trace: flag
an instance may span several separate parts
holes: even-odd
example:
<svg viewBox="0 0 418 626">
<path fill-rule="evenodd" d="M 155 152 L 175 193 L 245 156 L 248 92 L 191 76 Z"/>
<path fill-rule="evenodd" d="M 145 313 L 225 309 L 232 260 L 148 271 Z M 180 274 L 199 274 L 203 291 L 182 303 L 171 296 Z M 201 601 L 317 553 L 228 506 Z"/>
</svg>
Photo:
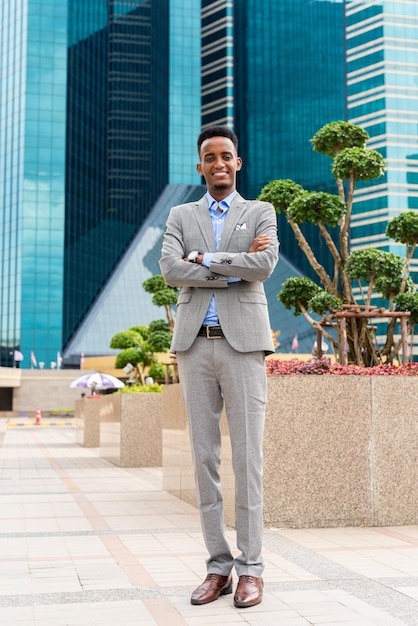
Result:
<svg viewBox="0 0 418 626">
<path fill-rule="evenodd" d="M 37 360 L 35 355 L 33 351 L 31 351 L 31 364 L 35 367 L 37 367 Z"/>
<path fill-rule="evenodd" d="M 293 339 L 291 348 L 292 350 L 296 350 L 299 346 L 298 339 L 298 335 L 296 334 Z"/>
<path fill-rule="evenodd" d="M 24 359 L 24 355 L 18 350 L 14 350 L 14 361 L 22 361 Z"/>
<path fill-rule="evenodd" d="M 62 364 L 62 358 L 60 353 L 58 350 L 57 355 L 57 369 L 60 369 Z"/>
<path fill-rule="evenodd" d="M 82 352 L 80 356 L 80 369 L 83 369 L 84 365 L 84 352 Z"/>
</svg>

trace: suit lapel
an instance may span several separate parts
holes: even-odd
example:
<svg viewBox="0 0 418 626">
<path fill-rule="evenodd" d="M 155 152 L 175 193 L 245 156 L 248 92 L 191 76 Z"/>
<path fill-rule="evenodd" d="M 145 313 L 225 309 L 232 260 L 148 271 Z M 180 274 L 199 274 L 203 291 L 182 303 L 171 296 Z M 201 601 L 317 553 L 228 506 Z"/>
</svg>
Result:
<svg viewBox="0 0 418 626">
<path fill-rule="evenodd" d="M 208 207 L 206 196 L 205 196 L 197 202 L 193 208 L 193 214 L 194 214 L 197 226 L 201 232 L 208 252 L 216 252 L 216 247 L 211 219 Z"/>
<path fill-rule="evenodd" d="M 225 220 L 225 222 L 220 243 L 220 250 L 227 250 L 230 239 L 235 230 L 237 225 L 242 221 L 242 217 L 245 212 L 246 208 L 246 201 L 241 195 L 237 194 L 234 199 L 228 211 L 228 214 Z"/>
</svg>

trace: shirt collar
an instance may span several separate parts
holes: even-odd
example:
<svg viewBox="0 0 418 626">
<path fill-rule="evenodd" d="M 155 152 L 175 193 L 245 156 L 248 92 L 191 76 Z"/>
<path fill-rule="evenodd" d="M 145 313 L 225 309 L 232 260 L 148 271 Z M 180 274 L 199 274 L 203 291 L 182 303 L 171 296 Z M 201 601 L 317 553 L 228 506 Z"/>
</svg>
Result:
<svg viewBox="0 0 418 626">
<path fill-rule="evenodd" d="M 237 192 L 235 189 L 231 194 L 219 202 L 214 199 L 209 192 L 206 192 L 206 196 L 208 203 L 208 207 L 211 208 L 213 204 L 218 204 L 224 209 L 229 209 L 230 205 L 237 194 Z"/>
</svg>

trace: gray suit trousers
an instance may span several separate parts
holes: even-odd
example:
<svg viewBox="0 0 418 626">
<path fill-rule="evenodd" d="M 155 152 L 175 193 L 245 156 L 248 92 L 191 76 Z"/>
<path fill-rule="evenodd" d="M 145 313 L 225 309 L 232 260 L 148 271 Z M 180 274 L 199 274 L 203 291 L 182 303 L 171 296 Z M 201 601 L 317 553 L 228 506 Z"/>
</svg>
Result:
<svg viewBox="0 0 418 626">
<path fill-rule="evenodd" d="M 225 338 L 212 339 L 197 337 L 189 350 L 176 353 L 180 382 L 187 411 L 202 528 L 209 555 L 207 562 L 208 572 L 227 576 L 234 566 L 238 575 L 261 576 L 264 566 L 261 554 L 263 529 L 263 437 L 267 390 L 264 351 L 244 353 L 238 352 L 231 347 Z M 237 546 L 241 554 L 234 558 L 225 536 L 224 529 L 222 492 L 219 471 L 221 452 L 220 418 L 224 404 L 227 417 L 232 449 L 232 458 L 235 481 Z"/>
</svg>

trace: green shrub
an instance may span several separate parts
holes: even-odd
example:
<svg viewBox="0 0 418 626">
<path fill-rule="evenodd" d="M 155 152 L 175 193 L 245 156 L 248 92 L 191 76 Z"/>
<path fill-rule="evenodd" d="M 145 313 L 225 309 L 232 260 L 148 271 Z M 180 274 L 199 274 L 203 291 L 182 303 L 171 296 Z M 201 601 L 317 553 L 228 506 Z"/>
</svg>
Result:
<svg viewBox="0 0 418 626">
<path fill-rule="evenodd" d="M 148 385 L 127 385 L 123 388 L 117 391 L 116 393 L 161 393 L 163 390 L 163 385 L 156 383 Z"/>
</svg>

